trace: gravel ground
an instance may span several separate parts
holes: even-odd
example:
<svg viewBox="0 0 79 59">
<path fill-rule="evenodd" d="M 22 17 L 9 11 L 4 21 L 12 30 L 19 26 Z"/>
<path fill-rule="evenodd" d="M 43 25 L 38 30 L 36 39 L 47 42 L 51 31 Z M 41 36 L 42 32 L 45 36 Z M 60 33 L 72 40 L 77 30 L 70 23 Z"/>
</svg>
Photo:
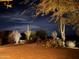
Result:
<svg viewBox="0 0 79 59">
<path fill-rule="evenodd" d="M 35 44 L 29 44 L 14 46 L 13 44 L 9 44 L 9 45 L 0 46 L 0 59 L 79 59 L 79 50 L 77 49 L 61 48 L 45 48 L 39 45 Z"/>
</svg>

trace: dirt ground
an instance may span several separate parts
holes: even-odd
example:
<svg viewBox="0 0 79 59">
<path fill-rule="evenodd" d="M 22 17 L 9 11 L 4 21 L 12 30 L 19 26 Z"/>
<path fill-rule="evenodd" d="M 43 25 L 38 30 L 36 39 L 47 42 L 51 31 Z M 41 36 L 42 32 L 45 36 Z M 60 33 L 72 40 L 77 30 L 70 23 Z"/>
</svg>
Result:
<svg viewBox="0 0 79 59">
<path fill-rule="evenodd" d="M 78 49 L 74 49 L 62 48 L 45 48 L 39 45 L 35 44 L 28 44 L 15 46 L 12 44 L 13 45 L 10 44 L 8 45 L 0 46 L 0 59 L 79 59 L 79 50 Z"/>
</svg>

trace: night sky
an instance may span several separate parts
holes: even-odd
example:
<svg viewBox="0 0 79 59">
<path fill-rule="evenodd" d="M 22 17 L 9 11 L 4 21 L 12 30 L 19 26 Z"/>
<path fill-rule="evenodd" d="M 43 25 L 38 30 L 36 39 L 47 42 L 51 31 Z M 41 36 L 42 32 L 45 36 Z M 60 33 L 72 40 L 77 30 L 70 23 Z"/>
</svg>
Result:
<svg viewBox="0 0 79 59">
<path fill-rule="evenodd" d="M 45 30 L 48 32 L 54 31 L 58 31 L 58 25 L 54 23 L 49 23 L 48 20 L 48 16 L 43 16 L 33 17 L 33 16 L 35 13 L 35 9 L 33 8 L 32 7 L 31 3 L 33 2 L 38 4 L 39 1 L 35 0 L 31 1 L 33 0 L 25 0 L 27 1 L 21 0 L 13 0 L 13 2 L 11 2 L 13 7 L 11 8 L 6 8 L 6 6 L 4 6 L 1 2 L 0 5 L 0 31 L 13 30 L 17 30 L 21 32 L 23 32 L 27 30 L 27 25 L 30 24 L 32 25 L 32 29 L 33 31 L 38 30 L 40 29 Z M 73 35 L 74 31 L 73 33 L 73 29 L 72 25 L 67 25 L 66 28 L 66 34 L 69 35 Z"/>
</svg>

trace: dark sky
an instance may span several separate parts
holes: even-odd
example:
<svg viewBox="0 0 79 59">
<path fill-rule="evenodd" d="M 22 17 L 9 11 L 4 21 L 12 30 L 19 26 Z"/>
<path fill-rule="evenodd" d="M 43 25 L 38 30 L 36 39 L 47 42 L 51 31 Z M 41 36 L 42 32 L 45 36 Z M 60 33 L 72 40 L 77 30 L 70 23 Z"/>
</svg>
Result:
<svg viewBox="0 0 79 59">
<path fill-rule="evenodd" d="M 0 4 L 0 31 L 11 30 L 18 30 L 22 32 L 22 31 L 26 31 L 27 29 L 27 25 L 30 24 L 32 25 L 32 30 L 36 30 L 41 29 L 48 31 L 46 32 L 56 31 L 54 30 L 58 31 L 58 25 L 54 23 L 49 23 L 48 20 L 48 16 L 43 16 L 35 17 L 31 17 L 34 15 L 35 11 L 36 10 L 32 8 L 31 4 L 32 2 L 36 3 L 40 2 L 36 0 L 25 0 L 27 1 L 21 0 L 13 0 L 13 2 L 10 2 L 14 5 L 13 6 L 12 8 L 8 8 L 8 9 L 4 6 L 3 6 L 1 2 Z M 66 29 L 66 33 L 69 35 L 72 35 L 73 34 L 73 30 L 71 25 L 70 27 L 69 24 Z"/>
</svg>

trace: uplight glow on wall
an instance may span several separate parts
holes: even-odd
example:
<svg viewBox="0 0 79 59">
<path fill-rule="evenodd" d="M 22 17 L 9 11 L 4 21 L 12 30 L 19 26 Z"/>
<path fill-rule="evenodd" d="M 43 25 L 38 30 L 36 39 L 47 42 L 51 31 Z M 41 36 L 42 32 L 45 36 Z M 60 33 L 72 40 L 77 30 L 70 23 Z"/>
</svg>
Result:
<svg viewBox="0 0 79 59">
<path fill-rule="evenodd" d="M 2 4 L 8 8 L 12 8 L 12 4 L 10 2 L 14 1 L 12 0 L 0 0 L 1 3 L 4 3 Z"/>
<path fill-rule="evenodd" d="M 0 0 L 0 2 L 6 1 L 10 2 L 8 1 L 14 1 L 12 0 Z"/>
</svg>

